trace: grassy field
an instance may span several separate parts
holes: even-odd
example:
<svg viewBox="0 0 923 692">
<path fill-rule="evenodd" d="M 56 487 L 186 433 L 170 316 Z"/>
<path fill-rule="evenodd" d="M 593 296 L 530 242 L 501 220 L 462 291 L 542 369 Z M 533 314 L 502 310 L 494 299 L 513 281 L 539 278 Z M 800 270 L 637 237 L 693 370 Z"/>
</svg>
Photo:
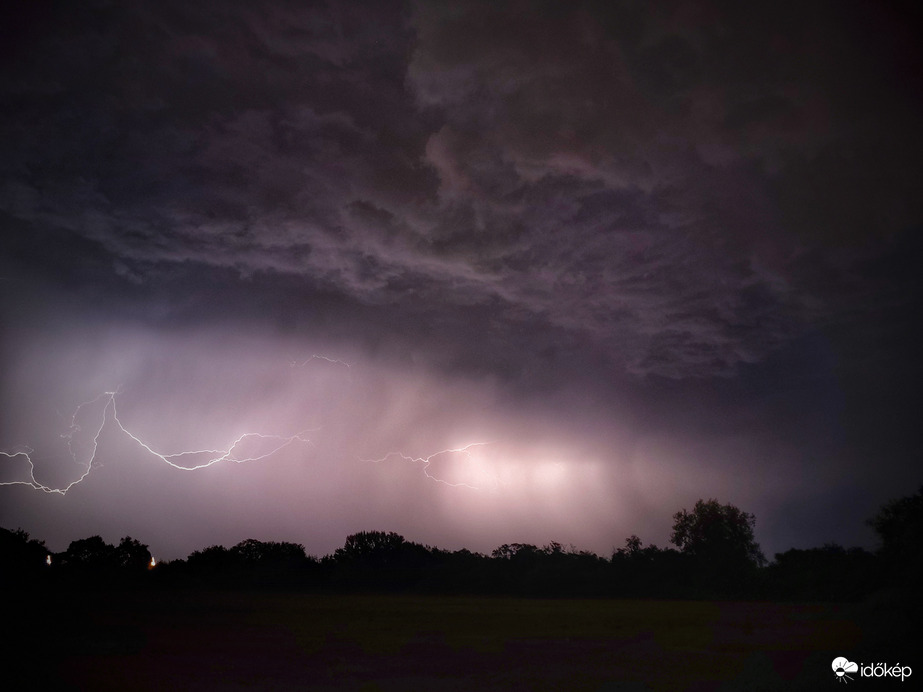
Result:
<svg viewBox="0 0 923 692">
<path fill-rule="evenodd" d="M 142 593 L 75 593 L 67 598 L 24 600 L 5 623 L 17 633 L 14 690 L 49 685 L 54 689 L 125 690 L 287 690 L 743 690 L 812 689 L 835 682 L 829 663 L 836 656 L 874 650 L 875 628 L 863 614 L 868 606 L 631 600 L 555 600 L 419 596 L 373 596 L 186 591 Z"/>
</svg>

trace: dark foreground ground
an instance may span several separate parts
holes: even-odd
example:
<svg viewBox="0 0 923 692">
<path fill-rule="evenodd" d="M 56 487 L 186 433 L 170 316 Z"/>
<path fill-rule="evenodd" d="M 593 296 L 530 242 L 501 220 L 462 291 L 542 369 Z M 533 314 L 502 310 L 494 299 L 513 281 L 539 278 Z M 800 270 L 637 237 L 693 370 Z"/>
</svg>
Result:
<svg viewBox="0 0 923 692">
<path fill-rule="evenodd" d="M 556 600 L 388 595 L 379 596 L 182 591 L 87 593 L 77 591 L 66 595 L 6 594 L 5 633 L 6 681 L 0 680 L 1 689 L 181 690 L 745 690 L 839 689 L 830 665 L 834 657 L 915 665 L 923 677 L 923 662 L 902 648 L 912 627 L 902 606 L 888 599 L 851 605 L 633 600 Z"/>
</svg>

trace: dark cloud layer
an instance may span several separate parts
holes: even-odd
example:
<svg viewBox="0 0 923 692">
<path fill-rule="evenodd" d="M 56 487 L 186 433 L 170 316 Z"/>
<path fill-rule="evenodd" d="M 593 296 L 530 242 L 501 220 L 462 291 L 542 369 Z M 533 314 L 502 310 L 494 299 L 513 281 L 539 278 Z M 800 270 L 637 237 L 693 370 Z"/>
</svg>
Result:
<svg viewBox="0 0 923 692">
<path fill-rule="evenodd" d="M 625 426 L 691 441 L 736 435 L 791 440 L 800 452 L 778 451 L 781 468 L 819 466 L 818 479 L 838 474 L 854 485 L 877 453 L 904 482 L 910 479 L 912 411 L 917 410 L 920 229 L 923 92 L 918 18 L 909 4 L 668 2 L 251 3 L 99 2 L 75 4 L 29 3 L 8 12 L 0 84 L 0 211 L 6 352 L 28 350 L 29 334 L 57 323 L 128 324 L 158 331 L 209 325 L 226 333 L 318 338 L 392 363 L 415 364 L 452 377 L 496 380 L 517 406 L 580 411 L 615 411 Z"/>
<path fill-rule="evenodd" d="M 755 362 L 813 323 L 827 307 L 829 287 L 811 284 L 812 275 L 841 268 L 798 262 L 822 239 L 847 253 L 855 236 L 875 242 L 906 229 L 921 213 L 912 189 L 920 139 L 910 135 L 919 107 L 905 91 L 915 76 L 907 30 L 883 13 L 875 19 L 890 29 L 887 52 L 877 43 L 858 57 L 849 42 L 861 19 L 844 11 L 809 20 L 781 13 L 683 4 L 648 13 L 631 6 L 498 6 L 490 4 L 342 5 L 311 9 L 272 3 L 255 7 L 136 3 L 51 10 L 33 18 L 37 40 L 21 46 L 7 66 L 5 81 L 3 207 L 14 218 L 61 229 L 96 242 L 112 255 L 114 273 L 141 282 L 161 264 L 191 262 L 240 271 L 293 274 L 364 304 L 493 305 L 497 315 L 579 334 L 618 355 L 616 365 L 634 373 L 678 377 L 730 374 L 739 363 Z"/>
</svg>

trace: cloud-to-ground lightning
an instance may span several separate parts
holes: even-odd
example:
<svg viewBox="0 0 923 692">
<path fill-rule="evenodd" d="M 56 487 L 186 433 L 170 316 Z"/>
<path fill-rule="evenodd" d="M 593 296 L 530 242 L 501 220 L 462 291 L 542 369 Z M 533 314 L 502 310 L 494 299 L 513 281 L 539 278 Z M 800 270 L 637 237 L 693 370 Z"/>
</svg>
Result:
<svg viewBox="0 0 923 692">
<path fill-rule="evenodd" d="M 481 487 L 462 482 L 454 483 L 435 476 L 429 471 L 429 467 L 437 457 L 449 454 L 463 454 L 466 458 L 471 459 L 471 448 L 488 446 L 493 442 L 475 442 L 459 448 L 444 449 L 424 457 L 415 457 L 399 452 L 390 452 L 379 459 L 361 459 L 361 461 L 369 463 L 381 463 L 393 457 L 397 457 L 404 461 L 421 464 L 426 477 L 433 481 L 453 487 L 463 487 L 479 491 Z"/>
<path fill-rule="evenodd" d="M 78 478 L 61 487 L 52 487 L 37 481 L 35 474 L 34 450 L 28 447 L 16 452 L 0 451 L 0 455 L 12 459 L 22 456 L 29 465 L 29 480 L 1 481 L 0 485 L 26 485 L 43 492 L 64 495 L 73 487 L 86 479 L 94 466 L 100 436 L 108 421 L 112 421 L 121 431 L 149 453 L 177 470 L 193 471 L 205 468 L 223 461 L 242 463 L 258 461 L 268 458 L 296 442 L 310 444 L 310 440 L 304 436 L 307 431 L 302 431 L 290 436 L 268 435 L 255 432 L 242 433 L 225 449 L 211 449 L 189 450 L 171 454 L 165 454 L 157 451 L 126 428 L 119 417 L 116 402 L 118 390 L 105 392 L 94 398 L 78 405 L 72 417 L 69 428 L 62 436 L 67 442 L 68 450 L 75 463 L 83 467 L 84 463 L 79 461 L 74 446 L 74 436 L 82 430 L 77 420 L 82 409 L 100 401 L 105 401 L 99 423 L 92 438 L 89 460 L 85 462 L 85 468 Z M 269 440 L 275 445 L 263 453 L 237 456 L 244 443 L 252 440 Z M 184 465 L 181 461 L 195 456 L 207 456 L 207 461 Z"/>
</svg>

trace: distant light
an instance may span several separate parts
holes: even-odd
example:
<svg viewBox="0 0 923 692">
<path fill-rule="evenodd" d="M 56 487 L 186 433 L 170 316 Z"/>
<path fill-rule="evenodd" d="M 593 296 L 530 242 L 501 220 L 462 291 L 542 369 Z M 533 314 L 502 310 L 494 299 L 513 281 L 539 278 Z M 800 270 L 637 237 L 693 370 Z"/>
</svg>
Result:
<svg viewBox="0 0 923 692">
<path fill-rule="evenodd" d="M 47 566 L 52 564 L 52 556 L 49 554 L 48 554 L 45 561 Z"/>
<path fill-rule="evenodd" d="M 150 568 L 152 568 L 156 566 L 156 562 L 154 558 L 152 556 L 150 563 Z"/>
</svg>

